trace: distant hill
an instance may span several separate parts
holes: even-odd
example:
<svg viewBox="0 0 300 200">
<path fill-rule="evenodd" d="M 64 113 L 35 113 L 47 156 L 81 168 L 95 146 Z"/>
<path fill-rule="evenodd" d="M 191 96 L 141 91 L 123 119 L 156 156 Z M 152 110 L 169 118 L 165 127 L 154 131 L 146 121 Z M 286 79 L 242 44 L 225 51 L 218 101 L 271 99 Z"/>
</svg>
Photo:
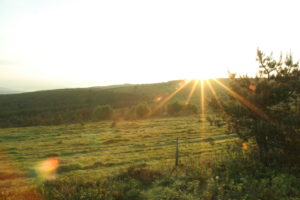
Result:
<svg viewBox="0 0 300 200">
<path fill-rule="evenodd" d="M 91 88 L 106 89 L 110 89 L 117 88 L 126 87 L 134 85 L 135 84 L 118 84 L 120 85 L 115 85 L 103 86 L 99 86 L 89 87 Z"/>
<path fill-rule="evenodd" d="M 0 126 L 5 127 L 13 125 L 14 126 L 23 126 L 39 124 L 48 124 L 47 120 L 52 122 L 49 124 L 56 124 L 58 119 L 62 120 L 67 119 L 74 121 L 78 112 L 91 113 L 94 108 L 100 105 L 109 105 L 114 109 L 130 108 L 140 103 L 146 103 L 151 106 L 155 106 L 158 103 L 155 99 L 159 98 L 163 100 L 167 97 L 182 85 L 184 81 L 178 80 L 168 82 L 149 84 L 129 84 L 109 86 L 85 88 L 63 89 L 41 91 L 16 94 L 5 94 L 0 95 Z M 170 101 L 178 101 L 185 102 L 192 88 L 194 83 L 192 82 L 174 96 Z M 200 95 L 200 91 L 198 87 L 190 102 L 195 104 L 199 104 Z M 206 98 L 211 95 L 208 89 L 206 89 Z M 215 84 L 214 86 L 215 90 L 220 90 Z"/>
<path fill-rule="evenodd" d="M 13 94 L 20 93 L 23 91 L 17 91 L 6 88 L 4 88 L 0 87 L 0 94 Z"/>
</svg>

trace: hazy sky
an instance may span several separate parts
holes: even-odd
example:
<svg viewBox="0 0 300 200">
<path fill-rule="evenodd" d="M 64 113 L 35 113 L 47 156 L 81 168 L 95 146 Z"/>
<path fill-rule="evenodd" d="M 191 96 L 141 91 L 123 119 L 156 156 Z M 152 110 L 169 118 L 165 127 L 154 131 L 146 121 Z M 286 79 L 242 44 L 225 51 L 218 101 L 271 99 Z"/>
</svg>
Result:
<svg viewBox="0 0 300 200">
<path fill-rule="evenodd" d="M 291 51 L 297 60 L 300 56 L 300 14 L 298 1 L 254 0 L 245 1 L 241 0 L 210 0 L 203 1 L 181 0 L 147 0 L 119 0 L 0 0 L 0 86 L 9 87 L 20 89 L 25 88 L 29 89 L 66 86 L 70 87 L 114 84 L 125 83 L 139 83 L 156 82 L 179 79 L 218 77 L 226 77 L 228 69 L 233 72 L 255 74 L 257 67 L 255 59 L 257 47 L 264 51 L 278 53 Z"/>
</svg>

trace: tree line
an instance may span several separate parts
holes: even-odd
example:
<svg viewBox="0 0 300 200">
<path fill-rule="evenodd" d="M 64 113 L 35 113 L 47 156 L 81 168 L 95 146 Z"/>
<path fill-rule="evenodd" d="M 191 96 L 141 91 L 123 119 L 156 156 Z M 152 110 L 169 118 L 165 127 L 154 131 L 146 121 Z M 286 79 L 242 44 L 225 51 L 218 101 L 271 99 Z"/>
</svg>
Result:
<svg viewBox="0 0 300 200">
<path fill-rule="evenodd" d="M 55 108 L 57 109 L 34 110 L 30 110 L 18 112 L 17 114 L 13 113 L 4 117 L 0 118 L 0 127 L 4 128 L 7 127 L 21 127 L 26 126 L 49 125 L 54 125 L 75 123 L 79 123 L 83 124 L 89 122 L 95 122 L 103 120 L 128 120 L 143 119 L 151 117 L 177 116 L 198 114 L 198 107 L 194 104 L 186 104 L 176 101 L 168 104 L 164 106 L 155 112 L 151 113 L 154 109 L 155 105 L 145 102 L 137 104 L 137 105 L 120 108 L 115 108 L 111 105 L 107 104 L 103 105 L 81 107 L 77 107 L 62 109 Z"/>
</svg>

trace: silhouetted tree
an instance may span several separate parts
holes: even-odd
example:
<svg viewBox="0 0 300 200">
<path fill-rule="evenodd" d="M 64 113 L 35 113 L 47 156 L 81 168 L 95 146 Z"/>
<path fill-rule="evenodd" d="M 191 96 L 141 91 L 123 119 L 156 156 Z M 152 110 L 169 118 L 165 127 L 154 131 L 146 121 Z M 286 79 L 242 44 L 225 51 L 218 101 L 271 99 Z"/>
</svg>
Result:
<svg viewBox="0 0 300 200">
<path fill-rule="evenodd" d="M 246 141 L 253 140 L 257 145 L 260 157 L 266 164 L 270 161 L 271 155 L 279 156 L 280 160 L 299 161 L 300 143 L 300 114 L 298 105 L 298 101 L 300 96 L 300 81 L 299 62 L 294 62 L 291 55 L 287 55 L 283 61 L 282 56 L 276 61 L 272 55 L 267 56 L 259 50 L 257 50 L 257 60 L 259 64 L 259 74 L 254 78 L 244 76 L 237 79 L 235 74 L 230 74 L 230 81 L 227 89 L 231 95 L 229 95 L 227 100 L 223 100 L 223 107 L 228 125 L 230 131 L 237 134 L 241 138 Z M 218 105 L 216 102 L 211 105 Z"/>
</svg>

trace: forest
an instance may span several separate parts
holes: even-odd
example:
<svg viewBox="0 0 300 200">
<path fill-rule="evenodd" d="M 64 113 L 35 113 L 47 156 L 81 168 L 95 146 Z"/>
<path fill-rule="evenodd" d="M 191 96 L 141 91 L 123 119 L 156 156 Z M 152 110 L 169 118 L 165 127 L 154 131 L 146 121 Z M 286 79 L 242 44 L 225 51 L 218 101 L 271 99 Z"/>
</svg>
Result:
<svg viewBox="0 0 300 200">
<path fill-rule="evenodd" d="M 143 118 L 145 114 L 140 114 L 141 105 L 144 105 L 145 109 L 149 111 L 157 104 L 165 98 L 186 81 L 180 80 L 177 81 L 171 81 L 163 83 L 151 84 L 129 85 L 119 85 L 107 87 L 80 88 L 76 89 L 65 89 L 33 92 L 18 94 L 0 95 L 0 127 L 19 127 L 41 125 L 54 125 L 63 124 L 80 123 L 103 120 L 134 119 Z M 186 101 L 189 93 L 194 84 L 191 82 L 176 95 L 169 103 L 171 105 L 164 105 L 159 112 L 154 113 L 151 117 L 158 116 L 167 116 L 196 114 L 199 110 L 197 105 L 199 102 L 199 93 L 195 93 L 188 103 Z M 205 98 L 209 98 L 211 94 L 209 90 Z M 222 82 L 228 81 L 223 78 Z M 216 86 L 216 89 L 220 88 Z"/>
</svg>

